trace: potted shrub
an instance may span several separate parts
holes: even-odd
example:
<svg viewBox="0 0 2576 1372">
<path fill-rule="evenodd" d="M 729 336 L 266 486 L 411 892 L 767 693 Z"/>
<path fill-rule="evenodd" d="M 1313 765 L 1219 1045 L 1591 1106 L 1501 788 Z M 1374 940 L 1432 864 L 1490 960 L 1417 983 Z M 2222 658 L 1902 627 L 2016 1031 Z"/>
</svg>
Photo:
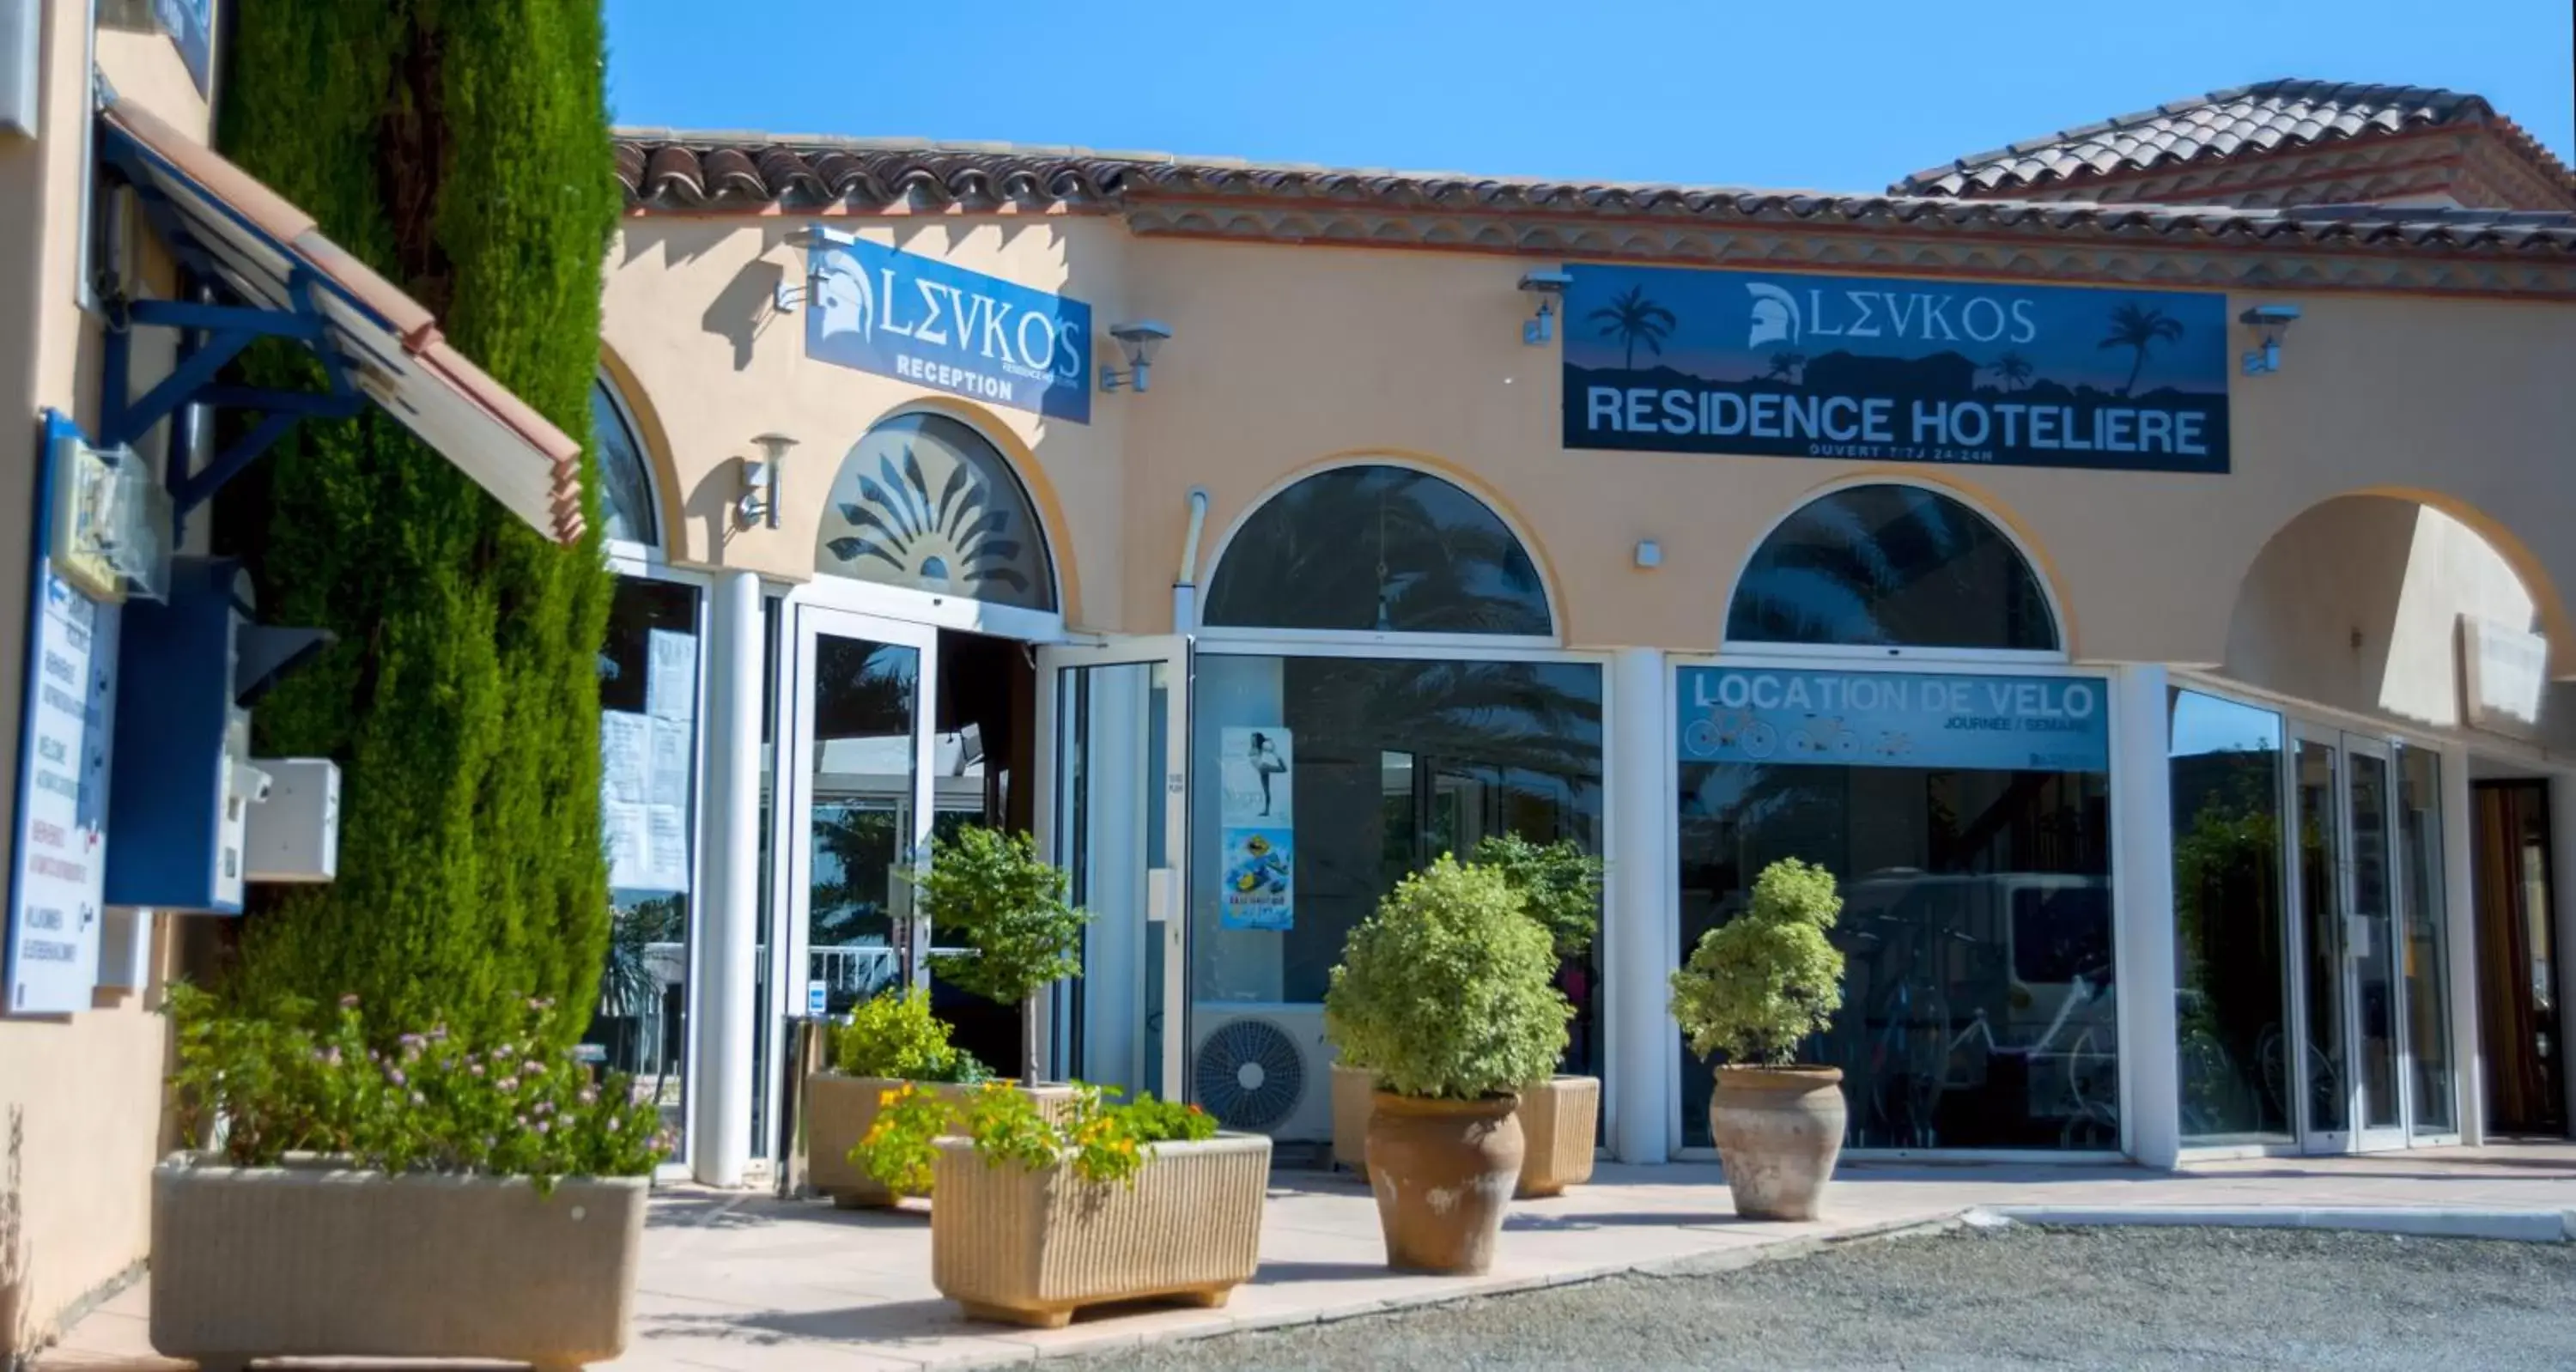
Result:
<svg viewBox="0 0 2576 1372">
<path fill-rule="evenodd" d="M 1840 1004 L 1844 956 L 1825 938 L 1842 908 L 1834 877 L 1822 868 L 1786 858 L 1759 875 L 1749 909 L 1703 936 L 1683 968 L 1671 974 L 1671 1009 L 1694 1050 L 1703 1057 L 1722 1053 L 1710 1107 L 1711 1127 L 1738 1215 L 1755 1219 L 1806 1220 L 1815 1218 L 1844 1138 L 1846 1111 L 1838 1068 L 1793 1063 L 1799 1044 L 1827 1028 Z"/>
<path fill-rule="evenodd" d="M 805 1117 L 809 1184 L 843 1208 L 889 1205 L 903 1194 L 869 1172 L 858 1150 L 893 1093 L 907 1083 L 928 1083 L 931 1090 L 961 1103 L 992 1073 L 979 1060 L 950 1042 L 950 1027 L 933 1014 L 927 989 L 889 990 L 855 1006 L 848 1022 L 833 1028 L 830 1066 L 807 1076 Z"/>
<path fill-rule="evenodd" d="M 1549 934 L 1527 916 L 1521 899 L 1498 872 L 1442 858 L 1427 870 L 1407 877 L 1349 937 L 1343 963 L 1332 970 L 1325 1003 L 1325 1032 L 1342 1056 L 1372 1068 L 1378 1082 L 1366 1138 L 1368 1169 L 1391 1267 L 1471 1274 L 1489 1269 L 1500 1224 L 1519 1175 L 1525 1146 L 1516 1114 L 1519 1088 L 1547 1076 L 1564 1052 L 1571 1006 L 1550 982 L 1555 967 Z"/>
<path fill-rule="evenodd" d="M 1022 1085 L 1034 1088 L 1041 1083 L 1041 1021 L 1036 998 L 1049 983 L 1079 974 L 1081 938 L 1090 916 L 1067 902 L 1068 874 L 1039 857 L 1029 836 L 969 825 L 950 837 L 932 839 L 927 871 L 907 877 L 916 887 L 918 912 L 968 951 L 934 956 L 933 970 L 962 990 L 1019 1009 L 1022 1034 Z"/>
<path fill-rule="evenodd" d="M 1154 1297 L 1216 1307 L 1255 1272 L 1271 1144 L 1265 1136 L 1220 1133 L 1204 1110 L 1142 1098 L 1130 1105 L 1107 1105 L 1098 1089 L 1082 1088 L 1060 1119 L 1047 1117 L 1026 1095 L 995 1084 L 960 1109 L 915 1090 L 890 1112 L 905 1124 L 894 1127 L 928 1153 L 938 1196 L 932 1215 L 933 1283 L 969 1317 L 1060 1328 L 1082 1306 Z M 930 1118 L 917 1123 L 906 1119 L 915 1110 Z"/>
<path fill-rule="evenodd" d="M 1603 877 L 1603 863 L 1569 838 L 1541 845 L 1511 833 L 1481 839 L 1470 858 L 1474 865 L 1495 869 L 1522 899 L 1526 913 L 1549 933 L 1559 968 L 1583 958 L 1597 936 Z M 1597 1149 L 1601 1083 L 1594 1077 L 1557 1073 L 1523 1087 L 1519 1112 L 1524 1141 L 1524 1162 L 1515 1198 L 1549 1197 L 1590 1179 Z M 1364 1065 L 1339 1059 L 1332 1065 L 1333 1161 L 1366 1176 L 1365 1135 L 1376 1075 Z"/>
<path fill-rule="evenodd" d="M 650 1173 L 668 1147 L 657 1110 L 620 1075 L 601 1081 L 544 1035 L 546 1005 L 532 1001 L 525 1031 L 476 1046 L 439 1029 L 372 1039 L 352 996 L 327 1021 L 299 1002 L 280 1000 L 254 1015 L 226 1011 L 184 986 L 172 992 L 183 1137 L 217 1139 L 212 1152 L 173 1154 L 153 1174 L 150 1340 L 161 1353 L 223 1370 L 263 1357 L 481 1358 L 563 1369 L 617 1357 L 626 1345 Z"/>
</svg>

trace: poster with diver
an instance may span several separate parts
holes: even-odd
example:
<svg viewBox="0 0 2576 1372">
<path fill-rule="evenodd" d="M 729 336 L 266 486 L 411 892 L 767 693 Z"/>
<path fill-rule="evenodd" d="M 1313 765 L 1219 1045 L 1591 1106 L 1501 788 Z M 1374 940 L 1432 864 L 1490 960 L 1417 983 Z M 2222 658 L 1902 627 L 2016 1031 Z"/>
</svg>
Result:
<svg viewBox="0 0 2576 1372">
<path fill-rule="evenodd" d="M 1283 931 L 1292 927 L 1294 862 L 1293 739 L 1285 727 L 1225 727 L 1221 732 L 1220 765 L 1223 898 L 1220 923 L 1227 928 Z"/>
</svg>

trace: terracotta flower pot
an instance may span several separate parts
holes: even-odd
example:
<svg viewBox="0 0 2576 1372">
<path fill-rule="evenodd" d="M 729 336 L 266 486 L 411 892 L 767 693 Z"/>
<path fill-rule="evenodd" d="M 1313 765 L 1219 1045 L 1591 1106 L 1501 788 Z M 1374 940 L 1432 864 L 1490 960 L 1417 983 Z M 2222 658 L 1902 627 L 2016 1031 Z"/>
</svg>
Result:
<svg viewBox="0 0 2576 1372">
<path fill-rule="evenodd" d="M 1366 1133 L 1369 1171 L 1391 1268 L 1474 1275 L 1489 1270 L 1499 1229 L 1520 1173 L 1525 1148 L 1514 1095 L 1462 1101 L 1417 1098 L 1377 1092 Z"/>
<path fill-rule="evenodd" d="M 1373 1070 L 1333 1063 L 1330 1068 L 1330 1102 L 1332 1121 L 1332 1163 L 1352 1172 L 1365 1182 L 1368 1176 L 1366 1152 L 1367 1131 L 1376 1092 L 1376 1075 Z"/>
<path fill-rule="evenodd" d="M 1738 1215 L 1748 1219 L 1800 1221 L 1815 1219 L 1842 1145 L 1847 1120 L 1839 1069 L 1827 1067 L 1726 1067 L 1717 1068 L 1710 1108 L 1711 1128 Z"/>
<path fill-rule="evenodd" d="M 899 1199 L 848 1155 L 873 1127 L 885 1094 L 911 1084 L 962 1107 L 982 1088 L 979 1084 L 908 1083 L 903 1080 L 820 1072 L 807 1075 L 804 1112 L 807 1153 L 807 1184 L 812 1190 L 831 1196 L 836 1207 L 846 1209 L 891 1206 Z M 1017 1089 L 1033 1097 L 1042 1115 L 1058 1120 L 1072 1106 L 1077 1092 L 1072 1086 L 1051 1084 Z"/>
<path fill-rule="evenodd" d="M 1560 1195 L 1568 1186 L 1588 1182 L 1593 1170 L 1597 1141 L 1601 1083 L 1597 1077 L 1559 1075 L 1524 1090 L 1518 1110 L 1525 1151 L 1515 1193 L 1517 1199 Z"/>
</svg>

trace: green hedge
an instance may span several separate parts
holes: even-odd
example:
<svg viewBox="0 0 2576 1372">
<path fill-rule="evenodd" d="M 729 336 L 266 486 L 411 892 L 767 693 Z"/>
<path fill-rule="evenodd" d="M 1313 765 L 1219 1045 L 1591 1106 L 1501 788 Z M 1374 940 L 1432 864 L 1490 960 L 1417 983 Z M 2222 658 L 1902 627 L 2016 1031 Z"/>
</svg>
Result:
<svg viewBox="0 0 2576 1372">
<path fill-rule="evenodd" d="M 388 417 L 374 412 L 352 422 L 303 425 L 220 505 L 218 541 L 251 565 L 267 621 L 331 626 L 340 644 L 259 704 L 254 719 L 264 755 L 335 757 L 344 769 L 340 875 L 330 886 L 260 894 L 231 984 L 251 994 L 360 995 L 374 1024 L 496 1029 L 515 1023 L 532 996 L 556 1004 L 554 1032 L 569 1041 L 587 1021 L 609 932 L 599 824 L 597 660 L 611 587 L 595 539 L 572 551 L 548 543 Z M 224 152 L 319 221 L 322 231 L 439 313 L 449 341 L 568 433 L 589 436 L 587 394 L 598 365 L 602 266 L 619 207 L 604 104 L 604 34 L 598 0 L 242 0 L 230 50 L 218 132 Z M 269 376 L 312 372 L 306 359 L 268 352 L 248 364 Z"/>
</svg>

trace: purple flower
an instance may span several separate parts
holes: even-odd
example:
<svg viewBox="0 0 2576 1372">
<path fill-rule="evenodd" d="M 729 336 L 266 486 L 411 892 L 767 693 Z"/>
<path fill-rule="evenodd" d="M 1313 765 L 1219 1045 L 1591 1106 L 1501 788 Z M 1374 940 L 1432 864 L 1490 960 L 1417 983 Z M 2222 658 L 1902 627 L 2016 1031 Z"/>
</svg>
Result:
<svg viewBox="0 0 2576 1372">
<path fill-rule="evenodd" d="M 407 1084 L 406 1074 L 399 1067 L 387 1067 L 386 1074 L 388 1079 L 395 1087 L 401 1087 Z"/>
<path fill-rule="evenodd" d="M 513 1054 L 513 1049 L 511 1045 L 505 1043 L 494 1047 L 491 1051 L 491 1056 L 497 1060 L 508 1060 Z"/>
<path fill-rule="evenodd" d="M 595 1087 L 586 1085 L 580 1091 L 577 1098 L 580 1104 L 587 1106 L 596 1104 L 598 1097 L 598 1093 Z"/>
<path fill-rule="evenodd" d="M 419 1106 L 425 1105 L 425 1097 L 423 1093 L 416 1090 L 411 1093 L 410 1098 L 412 1105 Z"/>
<path fill-rule="evenodd" d="M 337 1004 L 345 1010 L 358 1008 L 360 1002 L 359 997 L 353 992 L 340 997 Z"/>
<path fill-rule="evenodd" d="M 540 1101 L 534 1108 L 534 1113 L 540 1116 L 548 1115 L 552 1113 L 554 1109 L 552 1102 L 546 1101 Z"/>
<path fill-rule="evenodd" d="M 470 1074 L 476 1077 L 480 1077 L 484 1075 L 485 1070 L 482 1064 L 478 1062 L 469 1062 L 468 1070 Z"/>
<path fill-rule="evenodd" d="M 546 1135 L 550 1130 L 552 1121 L 541 1119 L 534 1124 L 534 1131 L 540 1135 Z"/>
<path fill-rule="evenodd" d="M 341 1050 L 336 1046 L 332 1046 L 319 1055 L 322 1061 L 329 1065 L 336 1066 L 340 1064 L 342 1060 Z"/>
<path fill-rule="evenodd" d="M 495 1084 L 497 1089 L 504 1093 L 514 1092 L 519 1082 L 515 1076 L 499 1078 Z"/>
</svg>

